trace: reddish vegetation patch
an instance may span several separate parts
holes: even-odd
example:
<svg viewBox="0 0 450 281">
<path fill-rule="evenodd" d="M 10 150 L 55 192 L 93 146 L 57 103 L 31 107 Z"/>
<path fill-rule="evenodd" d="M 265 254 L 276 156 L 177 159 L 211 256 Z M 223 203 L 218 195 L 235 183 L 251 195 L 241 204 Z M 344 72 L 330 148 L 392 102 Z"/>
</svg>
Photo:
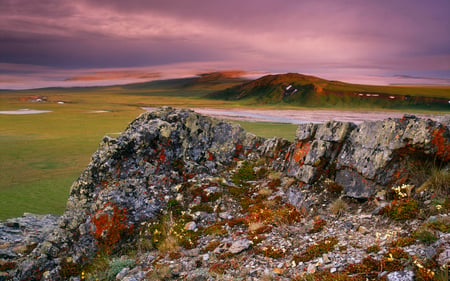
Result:
<svg viewBox="0 0 450 281">
<path fill-rule="evenodd" d="M 129 233 L 133 230 L 133 226 L 127 225 L 127 213 L 126 209 L 120 208 L 114 205 L 113 206 L 112 214 L 108 214 L 102 210 L 98 211 L 92 218 L 92 222 L 95 226 L 95 230 L 92 234 L 98 243 L 99 249 L 104 251 L 110 254 L 115 244 L 122 239 L 125 234 Z"/>
<path fill-rule="evenodd" d="M 433 138 L 432 139 L 432 143 L 434 146 L 436 151 L 436 155 L 443 161 L 450 161 L 450 143 L 448 139 L 444 137 L 445 129 L 441 127 L 442 128 L 435 129 L 432 133 Z"/>
<path fill-rule="evenodd" d="M 392 219 L 397 220 L 404 220 L 416 218 L 419 212 L 418 203 L 417 201 L 411 198 L 406 198 L 408 199 L 394 200 L 392 201 L 390 205 L 384 207 L 383 211 L 386 215 Z"/>
<path fill-rule="evenodd" d="M 313 227 L 311 231 L 312 233 L 316 233 L 321 231 L 327 223 L 325 220 L 319 217 L 316 217 L 314 220 Z"/>
<path fill-rule="evenodd" d="M 7 271 L 11 269 L 15 268 L 16 264 L 16 263 L 11 261 L 8 261 L 0 263 L 0 271 Z"/>
</svg>

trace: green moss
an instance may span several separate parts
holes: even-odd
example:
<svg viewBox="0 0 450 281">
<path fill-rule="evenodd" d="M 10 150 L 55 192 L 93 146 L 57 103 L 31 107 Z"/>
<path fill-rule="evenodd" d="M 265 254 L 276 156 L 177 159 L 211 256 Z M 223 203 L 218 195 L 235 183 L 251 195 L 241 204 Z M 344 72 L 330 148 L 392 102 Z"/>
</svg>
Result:
<svg viewBox="0 0 450 281">
<path fill-rule="evenodd" d="M 379 245 L 377 244 L 373 245 L 372 245 L 367 248 L 367 253 L 376 253 L 380 251 L 381 249 Z"/>
<path fill-rule="evenodd" d="M 433 231 L 426 227 L 420 227 L 420 228 L 413 232 L 413 238 L 414 238 L 422 242 L 422 243 L 429 244 L 433 243 L 438 240 L 438 238 Z"/>
<path fill-rule="evenodd" d="M 167 204 L 167 210 L 172 213 L 173 216 L 176 217 L 180 216 L 182 214 L 183 208 L 180 202 L 179 202 L 175 199 L 170 199 Z"/>
<path fill-rule="evenodd" d="M 449 233 L 450 231 L 450 218 L 446 217 L 441 217 L 443 218 L 439 218 L 434 221 L 428 223 L 425 225 L 429 228 L 440 231 L 445 233 Z"/>
<path fill-rule="evenodd" d="M 235 173 L 232 178 L 233 184 L 234 182 L 237 186 L 238 185 L 242 184 L 248 181 L 251 181 L 256 180 L 256 174 L 253 169 L 253 165 L 249 162 L 247 161 L 243 161 L 245 162 L 242 162 L 241 166 Z"/>
<path fill-rule="evenodd" d="M 211 206 L 206 203 L 203 203 L 196 205 L 191 208 L 191 211 L 194 212 L 200 211 L 202 212 L 213 213 L 214 211 L 214 210 Z"/>
</svg>

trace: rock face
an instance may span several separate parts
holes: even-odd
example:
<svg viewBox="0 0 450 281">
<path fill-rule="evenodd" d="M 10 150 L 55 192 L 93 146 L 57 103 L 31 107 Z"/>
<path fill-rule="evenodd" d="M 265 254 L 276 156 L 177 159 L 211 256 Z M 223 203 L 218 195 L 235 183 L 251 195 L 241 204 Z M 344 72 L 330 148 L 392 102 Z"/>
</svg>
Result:
<svg viewBox="0 0 450 281">
<path fill-rule="evenodd" d="M 449 127 L 431 120 L 426 120 L 410 116 L 405 116 L 401 119 L 388 119 L 381 121 L 365 122 L 357 126 L 351 123 L 331 121 L 321 125 L 311 124 L 300 125 L 298 129 L 295 147 L 291 147 L 285 155 L 287 160 L 285 166 L 288 175 L 294 176 L 306 184 L 311 184 L 325 176 L 334 180 L 345 188 L 346 195 L 352 197 L 366 199 L 373 195 L 378 186 L 382 187 L 396 185 L 404 183 L 413 176 L 414 169 L 410 169 L 412 165 L 420 165 L 425 161 L 435 161 L 446 164 L 450 159 Z"/>
<path fill-rule="evenodd" d="M 264 139 L 245 132 L 241 127 L 187 110 L 177 110 L 170 108 L 162 108 L 155 111 L 143 114 L 133 121 L 117 139 L 105 137 L 92 157 L 92 161 L 72 186 L 66 210 L 51 234 L 46 237 L 17 268 L 14 280 L 62 280 L 61 273 L 62 263 L 85 264 L 100 250 L 111 251 L 129 238 L 141 223 L 157 218 L 170 200 L 177 197 L 179 190 L 192 178 L 206 178 L 219 175 L 231 167 L 237 160 L 252 159 L 265 159 L 273 169 L 299 180 L 303 186 L 311 186 L 327 178 L 333 180 L 344 188 L 345 195 L 366 200 L 378 190 L 406 182 L 411 176 L 407 166 L 416 161 L 428 160 L 447 164 L 450 158 L 449 127 L 431 120 L 425 120 L 410 116 L 398 119 L 362 123 L 361 125 L 332 121 L 322 124 L 307 124 L 299 126 L 294 144 L 282 139 Z M 298 189 L 290 187 L 289 192 L 298 206 L 302 204 L 303 196 Z"/>
</svg>

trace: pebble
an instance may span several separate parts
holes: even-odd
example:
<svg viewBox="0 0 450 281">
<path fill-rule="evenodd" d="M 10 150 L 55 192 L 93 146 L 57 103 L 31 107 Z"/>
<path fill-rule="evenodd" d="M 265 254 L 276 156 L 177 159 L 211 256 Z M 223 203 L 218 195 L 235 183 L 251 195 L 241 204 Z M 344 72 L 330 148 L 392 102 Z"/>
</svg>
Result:
<svg viewBox="0 0 450 281">
<path fill-rule="evenodd" d="M 308 265 L 307 269 L 307 273 L 312 274 L 316 272 L 316 265 L 312 263 Z"/>
<path fill-rule="evenodd" d="M 242 239 L 234 242 L 233 243 L 229 249 L 229 252 L 233 254 L 237 254 L 249 248 L 251 244 L 251 241 L 247 239 Z"/>
<path fill-rule="evenodd" d="M 197 228 L 197 224 L 193 221 L 186 223 L 184 229 L 190 231 L 195 231 Z"/>
</svg>

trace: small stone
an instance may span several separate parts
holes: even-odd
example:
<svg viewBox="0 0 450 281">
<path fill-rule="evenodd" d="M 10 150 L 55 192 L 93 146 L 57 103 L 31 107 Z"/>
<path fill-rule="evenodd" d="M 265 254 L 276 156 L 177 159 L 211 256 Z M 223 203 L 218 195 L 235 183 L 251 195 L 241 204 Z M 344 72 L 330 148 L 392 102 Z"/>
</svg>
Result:
<svg viewBox="0 0 450 281">
<path fill-rule="evenodd" d="M 129 276 L 131 277 L 126 277 L 121 281 L 138 281 L 137 278 L 133 277 L 135 276 Z"/>
<path fill-rule="evenodd" d="M 202 257 L 203 261 L 208 261 L 209 259 L 209 254 L 204 254 Z"/>
<path fill-rule="evenodd" d="M 197 226 L 195 222 L 193 221 L 186 223 L 184 229 L 190 231 L 195 231 L 197 228 Z"/>
<path fill-rule="evenodd" d="M 369 233 L 369 230 L 365 227 L 361 225 L 358 227 L 358 232 L 362 234 L 365 234 Z"/>
<path fill-rule="evenodd" d="M 444 266 L 450 264 L 450 248 L 446 248 L 443 252 L 439 254 L 437 261 L 439 266 Z"/>
<path fill-rule="evenodd" d="M 330 273 L 334 273 L 338 270 L 334 267 L 333 267 L 330 269 Z"/>
<path fill-rule="evenodd" d="M 219 217 L 223 219 L 230 219 L 234 218 L 229 214 L 231 213 L 225 212 L 221 212 L 220 214 L 219 212 Z"/>
<path fill-rule="evenodd" d="M 424 251 L 427 258 L 428 259 L 430 259 L 436 255 L 436 249 L 434 247 L 430 246 L 429 246 L 425 248 Z"/>
<path fill-rule="evenodd" d="M 354 228 L 355 227 L 352 222 L 348 221 L 345 221 L 344 223 L 344 227 L 350 230 Z"/>
<path fill-rule="evenodd" d="M 316 265 L 314 264 L 309 264 L 307 268 L 307 273 L 312 274 L 316 272 Z"/>
<path fill-rule="evenodd" d="M 387 280 L 390 281 L 413 281 L 414 279 L 414 275 L 413 271 L 405 270 L 404 271 L 400 271 L 392 272 L 387 275 Z"/>
<path fill-rule="evenodd" d="M 116 276 L 116 280 L 120 280 L 124 279 L 124 278 L 129 272 L 129 268 L 127 267 L 123 268 Z"/>
<path fill-rule="evenodd" d="M 322 257 L 324 263 L 327 264 L 331 262 L 331 261 L 328 256 L 327 254 L 323 254 Z"/>
<path fill-rule="evenodd" d="M 237 254 L 249 248 L 252 242 L 247 239 L 243 239 L 234 242 L 229 249 L 229 252 L 233 254 Z"/>
</svg>

